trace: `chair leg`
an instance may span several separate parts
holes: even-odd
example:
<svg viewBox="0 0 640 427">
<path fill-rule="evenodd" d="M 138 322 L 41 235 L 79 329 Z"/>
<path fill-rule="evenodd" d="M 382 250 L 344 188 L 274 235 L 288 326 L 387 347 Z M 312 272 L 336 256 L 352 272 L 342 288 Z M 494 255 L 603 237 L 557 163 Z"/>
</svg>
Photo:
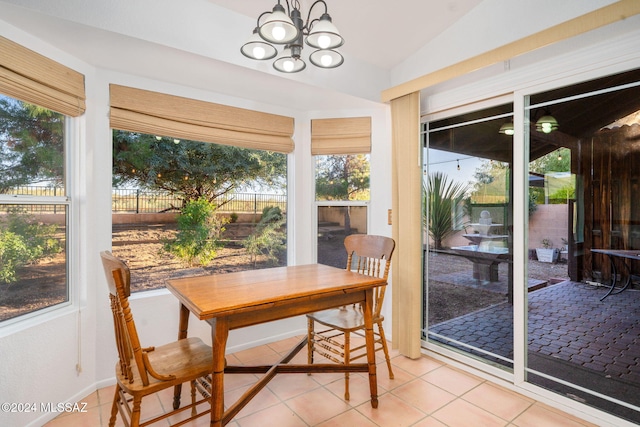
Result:
<svg viewBox="0 0 640 427">
<path fill-rule="evenodd" d="M 347 331 L 345 331 L 344 336 L 344 365 L 350 365 L 350 333 Z M 345 372 L 345 400 L 350 401 L 349 384 L 349 372 Z"/>
<path fill-rule="evenodd" d="M 197 413 L 195 405 L 196 401 L 196 381 L 192 379 L 191 384 L 191 402 L 194 406 L 192 407 L 191 416 L 194 417 Z"/>
<path fill-rule="evenodd" d="M 383 350 L 386 362 L 388 368 L 389 376 L 390 379 L 394 379 L 394 375 L 393 373 L 389 355 L 387 343 L 383 328 L 381 324 L 382 323 L 377 323 L 379 333 Z"/>
<path fill-rule="evenodd" d="M 309 318 L 307 319 L 308 327 L 307 347 L 308 351 L 308 364 L 310 365 L 314 363 L 314 320 Z M 310 373 L 307 375 L 311 375 Z"/>
<path fill-rule="evenodd" d="M 118 385 L 116 385 L 115 389 L 115 393 L 112 406 L 109 422 L 109 427 L 113 427 L 115 426 L 116 418 L 118 411 L 118 407 L 120 404 L 120 393 L 119 395 L 120 390 Z"/>
<path fill-rule="evenodd" d="M 133 402 L 133 404 L 131 416 L 131 427 L 139 427 L 140 420 L 141 414 L 141 402 L 142 398 L 140 397 L 134 397 Z"/>
<path fill-rule="evenodd" d="M 180 406 L 182 384 L 179 384 L 174 387 L 173 410 L 177 410 Z"/>
</svg>

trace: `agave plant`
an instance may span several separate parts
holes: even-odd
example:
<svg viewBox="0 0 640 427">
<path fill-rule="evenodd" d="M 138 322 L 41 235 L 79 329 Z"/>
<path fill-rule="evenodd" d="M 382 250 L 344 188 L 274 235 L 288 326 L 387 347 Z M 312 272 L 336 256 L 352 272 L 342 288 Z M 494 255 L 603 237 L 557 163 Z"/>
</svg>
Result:
<svg viewBox="0 0 640 427">
<path fill-rule="evenodd" d="M 461 205 L 468 189 L 468 185 L 448 180 L 447 175 L 441 172 L 435 172 L 430 174 L 428 179 L 423 185 L 423 225 L 428 228 L 429 235 L 433 241 L 435 249 L 441 249 L 443 240 L 451 234 L 455 233 L 454 224 L 460 223 L 463 218 L 463 209 L 461 209 Z"/>
</svg>

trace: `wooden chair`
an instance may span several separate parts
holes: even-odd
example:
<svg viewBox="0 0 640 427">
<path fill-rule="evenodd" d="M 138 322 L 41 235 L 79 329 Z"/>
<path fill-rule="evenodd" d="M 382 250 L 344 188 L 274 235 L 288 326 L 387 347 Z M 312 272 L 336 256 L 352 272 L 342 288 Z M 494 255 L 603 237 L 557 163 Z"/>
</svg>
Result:
<svg viewBox="0 0 640 427">
<path fill-rule="evenodd" d="M 109 288 L 111 305 L 114 320 L 115 336 L 119 359 L 116 368 L 117 384 L 109 422 L 110 427 L 115 425 L 118 410 L 125 425 L 133 427 L 146 426 L 186 410 L 192 410 L 189 418 L 175 425 L 181 425 L 189 421 L 209 413 L 211 407 L 200 413 L 196 413 L 196 406 L 207 401 L 210 395 L 207 390 L 213 365 L 212 360 L 212 349 L 198 338 L 188 338 L 157 347 L 141 348 L 133 317 L 128 300 L 130 293 L 130 272 L 125 263 L 107 251 L 102 251 L 101 257 Z M 169 388 L 174 388 L 174 410 L 140 424 L 142 398 Z M 180 408 L 180 385 L 186 382 L 191 382 L 191 404 Z M 196 389 L 199 389 L 203 397 L 196 402 Z"/>
<path fill-rule="evenodd" d="M 366 346 L 363 341 L 352 348 L 351 334 L 364 337 L 364 319 L 361 304 L 307 314 L 308 328 L 308 363 L 312 365 L 316 353 L 334 362 L 348 365 L 353 361 L 366 356 Z M 344 243 L 348 256 L 346 270 L 387 279 L 392 255 L 396 244 L 393 239 L 382 236 L 355 234 L 345 238 Z M 373 321 L 374 325 L 375 351 L 383 350 L 390 378 L 394 378 L 389 356 L 387 344 L 382 324 L 384 319 L 381 312 L 386 286 L 379 286 L 374 291 Z M 349 400 L 349 373 L 345 373 L 345 400 Z M 320 324 L 319 331 L 315 327 L 315 323 Z"/>
</svg>

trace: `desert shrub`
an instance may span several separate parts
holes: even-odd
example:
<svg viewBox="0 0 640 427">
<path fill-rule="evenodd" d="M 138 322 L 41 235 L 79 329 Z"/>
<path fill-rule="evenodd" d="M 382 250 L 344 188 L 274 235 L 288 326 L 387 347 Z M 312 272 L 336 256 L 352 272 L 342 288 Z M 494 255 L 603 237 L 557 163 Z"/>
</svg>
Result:
<svg viewBox="0 0 640 427">
<path fill-rule="evenodd" d="M 269 263 L 274 264 L 278 263 L 278 256 L 285 246 L 286 235 L 282 228 L 285 218 L 279 207 L 271 206 L 263 209 L 261 219 L 257 225 L 255 231 L 243 241 L 243 245 L 250 256 L 253 263 L 256 264 L 259 256 L 264 255 Z"/>
<path fill-rule="evenodd" d="M 36 262 L 41 259 L 56 254 L 61 250 L 60 243 L 55 237 L 56 225 L 50 225 L 39 223 L 31 216 L 18 209 L 8 211 L 4 221 L 0 223 L 0 283 L 11 283 L 18 280 L 17 269 Z"/>
<path fill-rule="evenodd" d="M 225 230 L 224 226 L 229 220 L 215 214 L 218 206 L 204 198 L 188 201 L 177 218 L 178 231 L 175 239 L 164 242 L 163 249 L 179 258 L 184 263 L 189 266 L 206 266 L 216 257 L 219 250 L 223 245 L 222 234 Z"/>
</svg>

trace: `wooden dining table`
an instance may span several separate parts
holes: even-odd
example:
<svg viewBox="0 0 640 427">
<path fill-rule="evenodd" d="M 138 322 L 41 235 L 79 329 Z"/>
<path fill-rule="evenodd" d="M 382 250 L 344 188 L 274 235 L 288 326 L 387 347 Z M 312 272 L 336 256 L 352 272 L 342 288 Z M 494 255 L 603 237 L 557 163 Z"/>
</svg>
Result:
<svg viewBox="0 0 640 427">
<path fill-rule="evenodd" d="M 387 285 L 385 280 L 321 264 L 309 264 L 211 275 L 187 277 L 168 280 L 166 287 L 181 302 L 179 332 L 179 339 L 187 338 L 189 313 L 211 325 L 213 360 L 211 383 L 211 426 L 225 426 L 276 374 L 285 373 L 368 372 L 372 408 L 377 408 L 378 404 L 372 313 L 374 287 Z M 274 365 L 248 366 L 227 366 L 225 360 L 226 344 L 230 330 L 301 315 L 326 309 L 357 303 L 363 304 L 367 355 L 367 363 L 349 364 L 293 364 L 289 363 L 297 353 L 308 345 L 306 336 L 290 352 Z M 235 373 L 264 374 L 239 400 L 224 410 L 224 375 Z M 179 388 L 173 405 L 179 404 Z"/>
</svg>

